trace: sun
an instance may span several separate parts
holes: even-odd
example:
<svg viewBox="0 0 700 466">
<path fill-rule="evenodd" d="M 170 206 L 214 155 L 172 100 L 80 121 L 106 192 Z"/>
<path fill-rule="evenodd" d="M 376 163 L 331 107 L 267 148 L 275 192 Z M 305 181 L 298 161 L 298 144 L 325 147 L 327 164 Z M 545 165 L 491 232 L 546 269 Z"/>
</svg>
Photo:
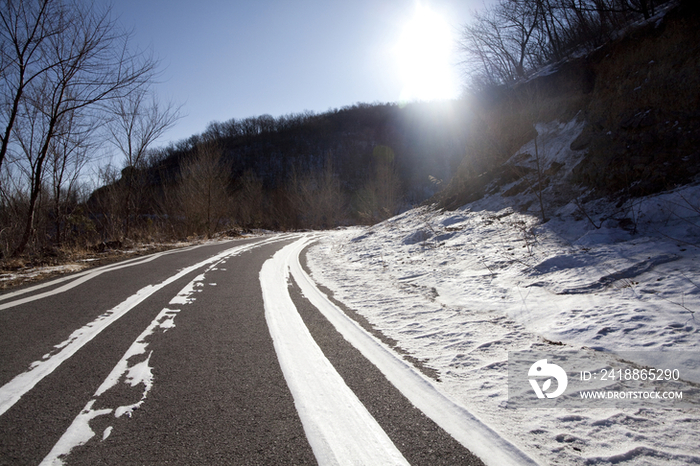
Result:
<svg viewBox="0 0 700 466">
<path fill-rule="evenodd" d="M 457 97 L 459 90 L 458 80 L 453 64 L 453 53 L 455 41 L 451 27 L 443 18 L 428 7 L 418 3 L 412 18 L 404 27 L 395 50 L 396 57 L 403 86 L 400 97 L 400 101 L 448 99 Z"/>
</svg>

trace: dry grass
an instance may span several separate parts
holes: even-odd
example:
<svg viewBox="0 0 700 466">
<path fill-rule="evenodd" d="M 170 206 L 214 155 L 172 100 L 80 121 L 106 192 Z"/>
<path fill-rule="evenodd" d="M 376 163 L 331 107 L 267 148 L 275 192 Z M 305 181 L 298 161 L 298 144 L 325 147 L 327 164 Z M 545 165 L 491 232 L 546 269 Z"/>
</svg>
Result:
<svg viewBox="0 0 700 466">
<path fill-rule="evenodd" d="M 134 257 L 142 256 L 183 246 L 183 242 L 175 242 L 171 243 L 143 243 L 135 244 L 128 248 L 107 249 L 98 253 L 95 248 L 79 247 L 70 248 L 64 247 L 54 250 L 50 255 L 39 258 L 30 259 L 26 257 L 13 258 L 0 261 L 0 290 L 10 290 L 49 279 L 83 270 L 113 263 Z"/>
<path fill-rule="evenodd" d="M 700 94 L 700 30 L 697 19 L 682 17 L 672 12 L 660 26 L 649 25 L 612 44 L 598 52 L 593 58 L 596 77 L 596 91 L 587 111 L 593 121 L 605 122 L 605 126 L 618 126 L 632 114 L 642 108 L 651 108 L 666 112 L 697 113 Z"/>
<path fill-rule="evenodd" d="M 590 140 L 589 155 L 576 173 L 576 180 L 599 190 L 601 194 L 613 194 L 632 197 L 654 193 L 687 182 L 700 172 L 700 155 L 697 150 L 700 133 L 700 73 L 700 21 L 697 16 L 684 16 L 676 11 L 669 14 L 661 25 L 650 24 L 611 44 L 591 57 L 596 75 L 595 90 L 585 110 L 586 119 L 589 123 Z"/>
</svg>

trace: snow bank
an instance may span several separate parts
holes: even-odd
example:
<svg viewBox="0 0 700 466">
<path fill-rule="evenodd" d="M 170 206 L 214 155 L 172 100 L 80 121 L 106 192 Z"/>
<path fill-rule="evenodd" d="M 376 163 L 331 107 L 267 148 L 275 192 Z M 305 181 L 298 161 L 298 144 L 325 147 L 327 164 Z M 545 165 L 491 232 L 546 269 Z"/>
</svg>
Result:
<svg viewBox="0 0 700 466">
<path fill-rule="evenodd" d="M 438 371 L 441 390 L 542 464 L 565 465 L 601 464 L 700 465 L 700 413 L 696 410 L 651 406 L 633 408 L 536 410 L 527 412 L 507 408 L 507 352 L 551 349 L 553 345 L 615 358 L 615 352 L 649 350 L 700 351 L 697 311 L 700 307 L 700 188 L 697 184 L 642 199 L 620 203 L 602 200 L 575 203 L 559 200 L 548 205 L 550 221 L 542 225 L 534 212 L 520 214 L 510 207 L 524 198 L 503 197 L 503 190 L 451 213 L 424 208 L 417 208 L 372 227 L 333 232 L 309 250 L 308 263 L 314 279 L 330 289 L 338 299 L 359 312 L 409 354 Z M 547 162 L 564 163 L 560 176 L 564 178 L 582 156 L 567 147 L 580 129 L 576 123 L 538 125 L 550 148 Z M 700 383 L 698 368 L 687 362 L 683 373 Z M 532 148 L 526 145 L 519 153 L 528 153 Z"/>
</svg>

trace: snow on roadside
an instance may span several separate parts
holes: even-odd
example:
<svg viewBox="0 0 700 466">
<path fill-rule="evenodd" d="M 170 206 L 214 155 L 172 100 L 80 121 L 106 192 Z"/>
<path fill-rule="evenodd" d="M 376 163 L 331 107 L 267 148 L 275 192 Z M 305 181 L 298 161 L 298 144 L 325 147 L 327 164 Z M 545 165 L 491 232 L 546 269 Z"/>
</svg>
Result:
<svg viewBox="0 0 700 466">
<path fill-rule="evenodd" d="M 545 349 L 554 340 L 576 348 L 585 347 L 609 350 L 652 349 L 699 350 L 698 331 L 693 310 L 700 310 L 700 290 L 691 282 L 700 272 L 698 249 L 682 251 L 672 242 L 637 237 L 611 243 L 619 231 L 586 231 L 579 239 L 584 245 L 575 244 L 547 226 L 535 227 L 536 238 L 523 237 L 522 225 L 533 226 L 537 221 L 509 210 L 497 211 L 437 213 L 421 208 L 367 230 L 355 229 L 332 233 L 309 251 L 308 263 L 314 278 L 334 292 L 334 297 L 361 313 L 376 327 L 413 356 L 439 371 L 441 389 L 500 433 L 546 464 L 686 464 L 700 461 L 697 433 L 700 429 L 700 414 L 651 407 L 628 412 L 613 410 L 526 413 L 503 409 L 507 394 L 507 351 Z M 618 280 L 607 279 L 620 271 L 627 271 Z M 597 244 L 590 241 L 593 235 L 600 238 Z"/>
<path fill-rule="evenodd" d="M 369 322 L 413 356 L 439 372 L 439 389 L 543 464 L 560 465 L 606 464 L 665 465 L 700 464 L 700 411 L 646 404 L 632 408 L 532 410 L 507 409 L 507 351 L 546 349 L 560 342 L 567 348 L 608 355 L 625 350 L 650 350 L 699 351 L 700 271 L 700 188 L 697 184 L 627 203 L 623 206 L 599 200 L 584 204 L 562 203 L 552 208 L 551 220 L 542 225 L 533 213 L 519 213 L 510 207 L 515 200 L 497 193 L 450 213 L 421 207 L 370 227 L 331 232 L 308 251 L 308 265 L 315 280 L 333 291 L 334 297 L 365 316 Z M 568 137 L 561 137 L 560 146 L 567 148 L 577 129 L 573 124 L 538 126 L 540 133 L 560 129 L 569 131 Z M 700 383 L 698 369 L 686 365 L 684 375 Z M 580 154 L 556 152 L 554 159 L 569 162 Z"/>
</svg>

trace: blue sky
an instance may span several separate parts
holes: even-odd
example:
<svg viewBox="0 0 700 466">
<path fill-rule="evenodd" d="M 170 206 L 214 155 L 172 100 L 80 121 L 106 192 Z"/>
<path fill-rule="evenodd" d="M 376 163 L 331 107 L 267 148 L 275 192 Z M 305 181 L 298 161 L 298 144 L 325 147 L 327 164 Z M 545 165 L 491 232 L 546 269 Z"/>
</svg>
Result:
<svg viewBox="0 0 700 466">
<path fill-rule="evenodd" d="M 308 110 L 319 112 L 360 102 L 397 102 L 406 86 L 397 54 L 407 27 L 416 16 L 417 0 L 359 0 L 343 1 L 301 0 L 274 0 L 240 1 L 206 0 L 196 2 L 177 0 L 121 0 L 112 4 L 112 11 L 123 26 L 134 31 L 134 44 L 152 50 L 161 61 L 163 72 L 157 90 L 160 97 L 184 104 L 184 117 L 157 144 L 162 145 L 204 131 L 209 122 L 266 114 L 275 116 Z M 442 28 L 457 37 L 459 27 L 467 21 L 474 10 L 484 4 L 484 0 L 423 0 L 421 18 L 427 9 L 444 23 Z M 456 62 L 459 57 L 452 55 L 451 61 Z"/>
</svg>

